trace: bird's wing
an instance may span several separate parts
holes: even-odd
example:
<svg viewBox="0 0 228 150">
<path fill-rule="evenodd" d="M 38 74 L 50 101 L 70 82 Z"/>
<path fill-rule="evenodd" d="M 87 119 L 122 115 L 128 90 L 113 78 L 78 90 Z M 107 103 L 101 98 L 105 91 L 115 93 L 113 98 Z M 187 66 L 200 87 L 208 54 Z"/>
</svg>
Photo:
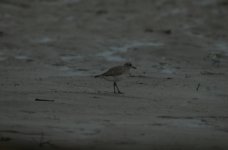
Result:
<svg viewBox="0 0 228 150">
<path fill-rule="evenodd" d="M 102 74 L 104 76 L 116 76 L 120 75 L 124 73 L 124 68 L 122 66 L 118 66 L 116 67 L 110 68 L 108 71 Z"/>
</svg>

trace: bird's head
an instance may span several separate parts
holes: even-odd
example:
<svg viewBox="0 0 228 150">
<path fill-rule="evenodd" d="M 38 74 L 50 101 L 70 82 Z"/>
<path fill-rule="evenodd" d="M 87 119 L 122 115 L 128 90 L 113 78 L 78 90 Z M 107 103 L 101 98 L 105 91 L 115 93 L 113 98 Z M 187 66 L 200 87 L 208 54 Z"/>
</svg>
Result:
<svg viewBox="0 0 228 150">
<path fill-rule="evenodd" d="M 134 66 L 129 62 L 125 63 L 124 66 L 127 66 L 125 67 L 136 69 L 136 67 Z"/>
</svg>

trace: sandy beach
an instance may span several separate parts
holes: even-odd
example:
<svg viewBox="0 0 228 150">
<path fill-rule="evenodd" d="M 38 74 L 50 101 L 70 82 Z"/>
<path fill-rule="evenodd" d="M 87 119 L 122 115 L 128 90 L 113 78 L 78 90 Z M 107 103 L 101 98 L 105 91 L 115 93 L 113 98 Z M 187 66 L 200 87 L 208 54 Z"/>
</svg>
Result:
<svg viewBox="0 0 228 150">
<path fill-rule="evenodd" d="M 26 149 L 43 150 L 76 150 L 80 149 L 115 150 L 187 150 L 228 150 L 228 27 L 228 4 L 226 0 L 152 0 L 22 0 L 0 0 L 0 150 L 22 150 Z M 113 83 L 93 76 L 106 71 L 111 67 L 123 64 L 130 61 L 137 69 L 131 71 L 131 76 L 117 83 L 123 94 L 113 94 Z"/>
</svg>

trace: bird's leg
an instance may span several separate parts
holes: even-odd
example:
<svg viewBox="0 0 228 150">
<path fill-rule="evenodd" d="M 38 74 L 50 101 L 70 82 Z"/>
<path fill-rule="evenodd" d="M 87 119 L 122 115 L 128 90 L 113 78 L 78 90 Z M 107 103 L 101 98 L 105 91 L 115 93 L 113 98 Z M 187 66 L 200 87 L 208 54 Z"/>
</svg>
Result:
<svg viewBox="0 0 228 150">
<path fill-rule="evenodd" d="M 119 89 L 117 83 L 115 81 L 114 84 L 115 85 L 117 89 L 119 94 L 123 94 Z"/>
<path fill-rule="evenodd" d="M 115 88 L 116 84 L 114 81 L 113 85 L 114 89 L 114 93 L 116 93 L 115 89 L 117 88 Z"/>
</svg>

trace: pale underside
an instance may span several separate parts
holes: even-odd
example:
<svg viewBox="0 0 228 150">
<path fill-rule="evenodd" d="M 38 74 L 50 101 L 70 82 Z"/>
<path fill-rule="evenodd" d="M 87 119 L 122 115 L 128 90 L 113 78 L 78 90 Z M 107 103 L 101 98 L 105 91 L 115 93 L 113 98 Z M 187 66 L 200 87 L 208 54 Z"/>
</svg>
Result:
<svg viewBox="0 0 228 150">
<path fill-rule="evenodd" d="M 113 76 L 100 76 L 103 78 L 108 81 L 112 81 L 117 82 L 121 80 L 122 80 L 128 76 L 130 75 L 127 74 L 121 74 L 123 75 Z"/>
</svg>

